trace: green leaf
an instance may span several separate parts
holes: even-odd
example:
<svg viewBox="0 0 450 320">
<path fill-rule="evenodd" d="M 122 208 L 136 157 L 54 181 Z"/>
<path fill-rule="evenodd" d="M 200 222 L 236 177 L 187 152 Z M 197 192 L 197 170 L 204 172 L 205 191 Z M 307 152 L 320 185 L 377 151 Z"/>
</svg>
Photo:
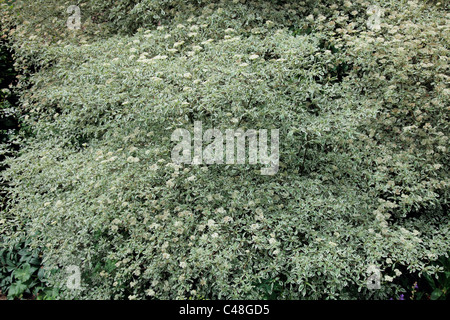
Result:
<svg viewBox="0 0 450 320">
<path fill-rule="evenodd" d="M 44 268 L 40 268 L 38 272 L 38 278 L 41 280 L 43 280 L 45 273 L 45 272 Z"/>
<path fill-rule="evenodd" d="M 31 268 L 29 264 L 24 264 L 22 268 L 15 271 L 14 274 L 15 278 L 22 282 L 25 282 L 30 279 L 32 272 L 31 273 Z"/>
<path fill-rule="evenodd" d="M 17 253 L 22 256 L 26 256 L 30 255 L 30 252 L 26 249 L 22 249 Z"/>
<path fill-rule="evenodd" d="M 8 292 L 8 297 L 17 297 L 21 295 L 27 288 L 28 287 L 24 284 L 20 282 L 16 282 L 11 285 Z"/>
<path fill-rule="evenodd" d="M 424 277 L 432 288 L 433 290 L 436 289 L 435 281 L 427 274 L 424 274 Z"/>
<path fill-rule="evenodd" d="M 441 297 L 443 293 L 441 289 L 435 289 L 432 293 L 430 298 L 432 299 L 430 300 L 437 300 Z"/>
</svg>

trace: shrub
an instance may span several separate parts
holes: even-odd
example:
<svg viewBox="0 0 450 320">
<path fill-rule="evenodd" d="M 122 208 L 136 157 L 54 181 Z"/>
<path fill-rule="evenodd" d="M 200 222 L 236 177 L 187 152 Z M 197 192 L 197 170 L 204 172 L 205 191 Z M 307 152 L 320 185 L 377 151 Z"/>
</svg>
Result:
<svg viewBox="0 0 450 320">
<path fill-rule="evenodd" d="M 29 234 L 32 247 L 45 249 L 45 266 L 51 270 L 61 270 L 73 264 L 82 270 L 82 289 L 70 290 L 66 287 L 67 273 L 57 272 L 49 275 L 50 286 L 61 289 L 61 298 L 133 299 L 216 298 L 296 298 L 389 298 L 401 292 L 401 286 L 390 272 L 392 264 L 404 266 L 410 272 L 433 274 L 440 269 L 429 262 L 449 251 L 447 121 L 448 77 L 448 32 L 446 11 L 432 5 L 397 2 L 387 9 L 380 31 L 367 30 L 364 2 L 297 2 L 276 4 L 237 1 L 209 4 L 201 10 L 182 11 L 157 29 L 152 24 L 131 35 L 117 35 L 86 41 L 76 36 L 58 44 L 32 44 L 41 49 L 35 57 L 42 68 L 30 76 L 31 87 L 20 100 L 28 116 L 24 120 L 34 133 L 31 137 L 16 136 L 23 146 L 18 157 L 6 160 L 9 167 L 1 176 L 10 182 L 9 195 L 11 201 L 0 222 L 9 241 Z M 276 176 L 261 176 L 258 165 L 174 165 L 171 159 L 171 134 L 177 127 L 191 130 L 195 121 L 202 121 L 203 128 L 234 129 L 280 129 L 280 168 Z M 367 290 L 368 268 L 372 264 L 383 271 L 381 290 Z M 32 45 L 21 44 L 23 53 Z M 152 0 L 141 5 L 155 5 Z"/>
</svg>

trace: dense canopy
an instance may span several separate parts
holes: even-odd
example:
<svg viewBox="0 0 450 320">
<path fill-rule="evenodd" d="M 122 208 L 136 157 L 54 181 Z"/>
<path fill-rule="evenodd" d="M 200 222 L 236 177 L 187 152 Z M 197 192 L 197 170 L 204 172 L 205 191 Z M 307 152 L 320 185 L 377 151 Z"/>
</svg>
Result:
<svg viewBox="0 0 450 320">
<path fill-rule="evenodd" d="M 49 286 L 59 288 L 61 298 L 128 299 L 258 299 L 272 297 L 283 299 L 386 299 L 402 292 L 401 275 L 437 271 L 432 262 L 450 250 L 448 206 L 449 42 L 449 9 L 440 3 L 418 1 L 174 1 L 134 0 L 77 2 L 81 10 L 81 30 L 67 29 L 69 1 L 49 0 L 24 5 L 2 3 L 3 26 L 15 52 L 16 68 L 23 72 L 16 90 L 21 91 L 20 108 L 22 130 L 12 138 L 21 150 L 4 161 L 8 167 L 0 175 L 8 184 L 8 205 L 0 215 L 0 226 L 7 246 L 23 236 L 41 250 Z M 170 137 L 178 127 L 193 132 L 195 122 L 200 120 L 204 129 L 279 129 L 279 171 L 273 175 L 260 175 L 261 164 L 174 164 L 170 155 L 176 144 Z M 81 290 L 67 289 L 65 268 L 75 265 L 82 270 Z M 366 288 L 371 265 L 381 270 L 381 288 L 377 291 Z"/>
</svg>

